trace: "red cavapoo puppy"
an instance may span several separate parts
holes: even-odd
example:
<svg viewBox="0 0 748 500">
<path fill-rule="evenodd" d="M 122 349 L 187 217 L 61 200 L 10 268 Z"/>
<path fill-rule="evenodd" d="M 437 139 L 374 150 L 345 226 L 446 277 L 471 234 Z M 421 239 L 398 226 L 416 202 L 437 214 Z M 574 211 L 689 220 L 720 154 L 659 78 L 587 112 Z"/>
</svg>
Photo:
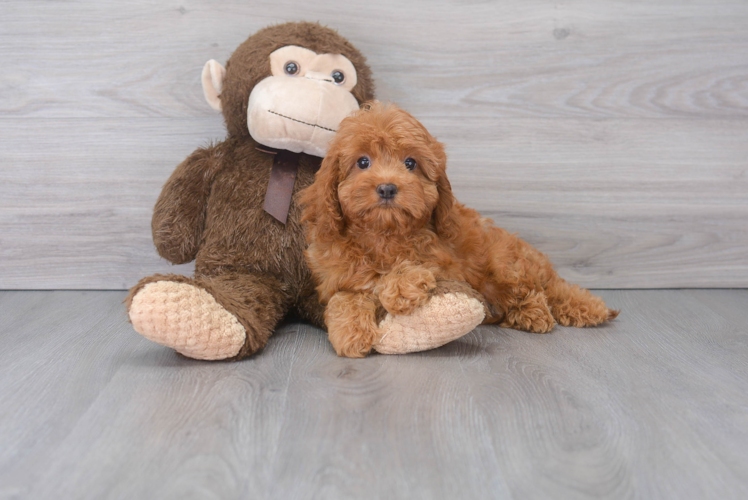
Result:
<svg viewBox="0 0 748 500">
<path fill-rule="evenodd" d="M 326 305 L 325 318 L 331 343 L 340 356 L 365 357 L 379 338 L 376 318 L 381 307 L 393 315 L 407 315 L 427 301 L 438 279 L 466 281 L 485 298 L 487 314 L 484 322 L 537 333 L 549 332 L 556 324 L 579 327 L 596 325 L 616 317 L 618 312 L 607 308 L 603 300 L 559 277 L 546 256 L 525 242 L 455 200 L 446 173 L 446 155 L 443 146 L 414 117 L 395 106 L 371 103 L 342 122 L 313 184 L 302 193 L 303 214 L 309 247 L 306 253 L 308 263 L 317 281 L 320 301 Z"/>
</svg>

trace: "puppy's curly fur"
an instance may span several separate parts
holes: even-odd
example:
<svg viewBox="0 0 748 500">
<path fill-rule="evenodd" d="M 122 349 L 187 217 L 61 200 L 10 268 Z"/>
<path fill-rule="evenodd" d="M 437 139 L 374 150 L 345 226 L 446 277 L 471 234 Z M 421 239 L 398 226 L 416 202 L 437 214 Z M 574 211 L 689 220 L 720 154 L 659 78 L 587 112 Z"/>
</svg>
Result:
<svg viewBox="0 0 748 500">
<path fill-rule="evenodd" d="M 566 326 L 591 326 L 615 318 L 619 312 L 607 308 L 603 300 L 559 277 L 546 256 L 528 244 L 455 200 L 446 173 L 445 149 L 414 117 L 393 105 L 372 103 L 342 122 L 312 186 L 302 193 L 303 219 L 309 246 L 305 256 L 317 281 L 320 300 L 326 307 L 325 318 L 331 343 L 340 356 L 364 357 L 378 339 L 376 317 L 379 306 L 396 315 L 408 314 L 426 302 L 438 279 L 465 281 L 484 296 L 489 306 L 485 323 L 498 323 L 502 326 L 538 333 L 549 332 L 557 322 Z"/>
</svg>

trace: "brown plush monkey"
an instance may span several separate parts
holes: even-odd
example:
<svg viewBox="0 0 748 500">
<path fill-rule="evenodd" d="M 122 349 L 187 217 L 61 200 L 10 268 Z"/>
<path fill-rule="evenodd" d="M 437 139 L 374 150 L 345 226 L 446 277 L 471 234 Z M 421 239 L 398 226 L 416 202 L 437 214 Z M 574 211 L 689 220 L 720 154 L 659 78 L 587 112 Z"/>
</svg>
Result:
<svg viewBox="0 0 748 500">
<path fill-rule="evenodd" d="M 218 144 L 197 150 L 179 165 L 166 183 L 154 209 L 152 227 L 154 243 L 160 255 L 174 264 L 196 261 L 194 278 L 171 274 L 146 277 L 132 288 L 126 301 L 129 317 L 137 332 L 190 358 L 214 360 L 246 357 L 264 346 L 277 324 L 291 311 L 323 328 L 323 312 L 302 254 L 305 247 L 296 193 L 310 185 L 341 119 L 375 96 L 370 71 L 359 51 L 334 31 L 314 23 L 290 23 L 264 28 L 239 46 L 224 67 L 212 59 L 205 66 L 201 79 L 208 104 L 223 113 L 229 136 Z M 465 334 L 482 321 L 485 312 L 479 295 L 464 283 L 443 282 L 428 303 L 408 317 L 381 315 L 381 338 L 374 348 L 387 354 L 434 348 Z"/>
</svg>

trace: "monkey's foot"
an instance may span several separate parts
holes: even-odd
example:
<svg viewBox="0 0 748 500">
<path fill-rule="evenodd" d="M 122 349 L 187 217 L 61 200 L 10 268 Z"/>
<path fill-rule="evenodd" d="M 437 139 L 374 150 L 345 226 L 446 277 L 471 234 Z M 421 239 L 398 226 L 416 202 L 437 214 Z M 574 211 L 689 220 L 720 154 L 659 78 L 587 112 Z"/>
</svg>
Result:
<svg viewBox="0 0 748 500">
<path fill-rule="evenodd" d="M 213 296 L 206 291 L 190 284 L 170 281 L 157 281 L 145 285 L 132 299 L 129 309 L 129 316 L 135 330 L 150 340 L 173 349 L 190 358 L 206 360 L 218 360 L 236 356 L 245 343 L 246 333 L 244 328 L 234 316 L 216 302 Z"/>
<path fill-rule="evenodd" d="M 452 291 L 439 295 L 437 287 L 437 293 L 432 296 L 426 304 L 405 316 L 387 314 L 379 324 L 381 336 L 373 346 L 374 350 L 383 354 L 399 354 L 422 351 L 439 347 L 467 334 L 482 322 L 486 313 L 483 303 L 471 288 L 469 293 Z"/>
</svg>

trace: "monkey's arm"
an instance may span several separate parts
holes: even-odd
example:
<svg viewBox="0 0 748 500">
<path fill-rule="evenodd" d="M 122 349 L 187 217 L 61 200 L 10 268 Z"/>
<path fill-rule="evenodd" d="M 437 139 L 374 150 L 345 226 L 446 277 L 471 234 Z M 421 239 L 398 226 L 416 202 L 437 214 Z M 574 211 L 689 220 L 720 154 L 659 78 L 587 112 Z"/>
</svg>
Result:
<svg viewBox="0 0 748 500">
<path fill-rule="evenodd" d="M 219 162 L 216 152 L 217 146 L 196 150 L 177 167 L 164 186 L 155 206 L 152 221 L 152 234 L 155 245 L 160 256 L 175 264 L 180 264 L 192 261 L 197 253 L 204 227 L 207 201 L 213 179 L 219 167 Z"/>
</svg>

